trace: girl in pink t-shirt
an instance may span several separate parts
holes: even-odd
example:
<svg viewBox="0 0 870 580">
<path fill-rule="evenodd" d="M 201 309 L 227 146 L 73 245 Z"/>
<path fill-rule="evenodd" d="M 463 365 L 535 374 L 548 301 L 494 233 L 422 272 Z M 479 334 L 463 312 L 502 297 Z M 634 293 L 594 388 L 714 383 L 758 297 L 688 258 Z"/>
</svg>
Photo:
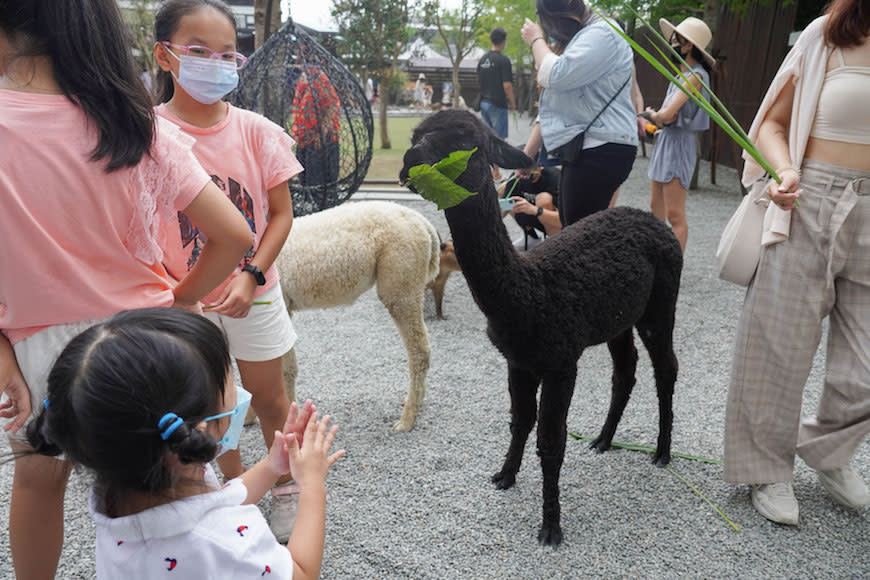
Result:
<svg viewBox="0 0 870 580">
<path fill-rule="evenodd" d="M 157 123 L 129 49 L 127 29 L 115 0 L 29 0 L 25 2 L 0 1 L 0 208 L 0 324 L 0 417 L 5 418 L 13 452 L 19 453 L 14 466 L 9 539 L 17 578 L 54 578 L 63 542 L 63 499 L 71 463 L 58 459 L 20 454 L 28 449 L 18 432 L 44 397 L 48 368 L 71 337 L 92 323 L 125 309 L 163 306 L 196 309 L 199 300 L 223 280 L 250 243 L 250 233 L 241 217 L 199 166 L 191 152 L 191 140 L 163 120 Z M 173 287 L 161 264 L 160 221 L 174 218 L 178 210 L 197 222 L 210 238 L 197 267 Z"/>
<path fill-rule="evenodd" d="M 219 0 L 168 0 L 155 15 L 155 59 L 161 69 L 158 78 L 158 115 L 173 122 L 196 140 L 193 151 L 203 167 L 244 216 L 255 236 L 255 243 L 233 274 L 204 300 L 206 316 L 227 332 L 231 354 L 237 363 L 243 385 L 253 396 L 251 405 L 260 420 L 267 448 L 272 444 L 272 433 L 280 429 L 289 408 L 282 372 L 282 357 L 291 350 L 296 338 L 282 294 L 274 261 L 291 230 L 293 215 L 288 180 L 303 169 L 291 151 L 295 142 L 277 125 L 255 113 L 233 107 L 221 99 L 236 86 L 245 57 L 236 52 L 236 23 L 228 6 Z M 196 224 L 182 217 L 163 232 L 168 243 L 164 263 L 170 274 L 179 278 L 197 263 L 202 239 Z M 279 541 L 287 541 L 292 525 L 297 494 L 286 476 L 273 491 L 272 529 Z M 241 475 L 243 468 L 238 451 L 224 454 L 218 462 L 228 480 Z"/>
</svg>

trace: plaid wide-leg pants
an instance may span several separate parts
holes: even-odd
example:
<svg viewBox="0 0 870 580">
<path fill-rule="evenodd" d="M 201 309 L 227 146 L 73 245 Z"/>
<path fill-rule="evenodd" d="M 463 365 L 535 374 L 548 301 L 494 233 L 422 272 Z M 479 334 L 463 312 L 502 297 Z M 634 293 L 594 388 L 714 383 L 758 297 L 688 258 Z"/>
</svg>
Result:
<svg viewBox="0 0 870 580">
<path fill-rule="evenodd" d="M 802 171 L 800 207 L 793 210 L 789 240 L 763 249 L 758 270 L 748 289 L 738 327 L 726 415 L 725 452 L 725 480 L 737 483 L 791 482 L 796 451 L 814 469 L 831 469 L 845 466 L 864 437 L 870 432 L 870 171 L 857 171 L 807 160 Z M 816 416 L 800 423 L 802 394 L 822 332 L 822 320 L 830 315 L 826 378 Z"/>
</svg>

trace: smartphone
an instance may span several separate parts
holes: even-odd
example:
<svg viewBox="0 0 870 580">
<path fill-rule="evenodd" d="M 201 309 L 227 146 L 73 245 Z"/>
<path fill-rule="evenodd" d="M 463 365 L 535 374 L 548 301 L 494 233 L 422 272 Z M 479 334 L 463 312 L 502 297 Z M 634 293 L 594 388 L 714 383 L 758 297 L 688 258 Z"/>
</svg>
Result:
<svg viewBox="0 0 870 580">
<path fill-rule="evenodd" d="M 515 199 L 505 198 L 501 198 L 497 201 L 499 201 L 499 206 L 502 211 L 510 211 L 515 203 Z"/>
</svg>

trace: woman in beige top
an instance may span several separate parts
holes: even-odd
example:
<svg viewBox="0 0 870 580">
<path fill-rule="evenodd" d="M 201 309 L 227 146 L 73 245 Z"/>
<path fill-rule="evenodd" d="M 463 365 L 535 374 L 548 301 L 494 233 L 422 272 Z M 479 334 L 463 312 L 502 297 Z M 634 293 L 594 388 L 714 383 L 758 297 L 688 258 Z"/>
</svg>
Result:
<svg viewBox="0 0 870 580">
<path fill-rule="evenodd" d="M 726 417 L 725 476 L 730 482 L 751 484 L 752 503 L 763 516 L 777 523 L 795 525 L 798 521 L 798 506 L 792 487 L 794 460 L 796 453 L 816 472 L 821 483 L 836 502 L 858 510 L 870 505 L 870 491 L 851 464 L 855 450 L 870 430 L 870 294 L 870 151 L 870 53 L 868 0 L 834 0 L 826 14 L 812 23 L 803 33 L 778 72 L 750 130 L 750 137 L 782 178 L 782 184 L 770 183 L 767 192 L 776 212 L 783 212 L 790 233 L 781 242 L 764 247 L 756 275 L 750 284 L 738 328 Z M 822 320 L 828 316 L 830 322 L 824 387 L 815 415 L 800 421 L 802 394 L 822 333 Z M 762 176 L 763 170 L 747 160 L 744 184 Z"/>
</svg>

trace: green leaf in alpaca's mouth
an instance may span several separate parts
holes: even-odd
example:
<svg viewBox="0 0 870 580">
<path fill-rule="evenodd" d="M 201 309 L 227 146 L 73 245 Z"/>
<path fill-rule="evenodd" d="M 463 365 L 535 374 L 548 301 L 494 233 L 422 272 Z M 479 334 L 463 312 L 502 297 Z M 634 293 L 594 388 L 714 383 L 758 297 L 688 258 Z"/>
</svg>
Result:
<svg viewBox="0 0 870 580">
<path fill-rule="evenodd" d="M 455 151 L 433 165 L 423 164 L 411 167 L 408 172 L 408 181 L 423 198 L 436 203 L 439 211 L 457 205 L 467 198 L 476 194 L 455 183 L 455 179 L 459 177 L 467 168 L 468 161 L 477 148 L 471 150 Z"/>
</svg>

